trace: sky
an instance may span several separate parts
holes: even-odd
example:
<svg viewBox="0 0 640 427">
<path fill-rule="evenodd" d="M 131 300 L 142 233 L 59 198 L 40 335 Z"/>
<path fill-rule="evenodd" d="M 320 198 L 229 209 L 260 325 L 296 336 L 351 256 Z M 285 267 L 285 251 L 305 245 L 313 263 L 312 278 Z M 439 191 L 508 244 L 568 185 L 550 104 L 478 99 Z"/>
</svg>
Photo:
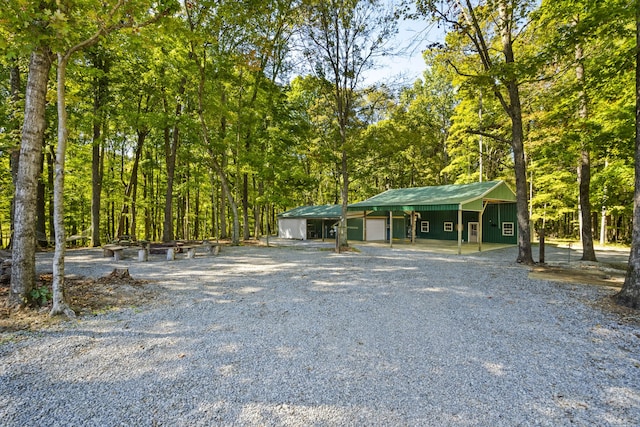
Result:
<svg viewBox="0 0 640 427">
<path fill-rule="evenodd" d="M 404 53 L 379 59 L 380 67 L 365 73 L 365 84 L 370 85 L 384 83 L 391 86 L 396 85 L 409 85 L 422 76 L 426 68 L 422 54 L 429 44 L 443 40 L 442 31 L 429 22 L 402 20 L 399 25 L 399 32 L 394 44 Z"/>
<path fill-rule="evenodd" d="M 383 84 L 393 89 L 398 89 L 412 85 L 417 79 L 422 77 L 426 67 L 422 54 L 431 43 L 442 42 L 444 38 L 443 31 L 425 18 L 421 20 L 401 20 L 398 24 L 398 33 L 396 37 L 390 44 L 393 50 L 398 51 L 398 54 L 375 58 L 376 66 L 372 69 L 365 71 L 362 75 L 361 86 L 374 86 Z M 300 51 L 292 52 L 292 55 L 298 55 L 302 64 L 306 61 Z M 294 73 L 287 77 L 292 78 L 300 74 Z"/>
</svg>

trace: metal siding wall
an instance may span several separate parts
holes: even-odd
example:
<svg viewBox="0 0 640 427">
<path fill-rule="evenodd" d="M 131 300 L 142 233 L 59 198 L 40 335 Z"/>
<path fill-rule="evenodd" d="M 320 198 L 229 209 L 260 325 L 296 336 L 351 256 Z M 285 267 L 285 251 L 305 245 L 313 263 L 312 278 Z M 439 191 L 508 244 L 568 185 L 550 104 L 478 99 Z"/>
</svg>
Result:
<svg viewBox="0 0 640 427">
<path fill-rule="evenodd" d="M 406 220 L 403 216 L 399 218 L 396 218 L 394 213 L 393 222 L 393 238 L 396 239 L 404 239 L 407 237 L 406 226 Z"/>
<path fill-rule="evenodd" d="M 295 239 L 306 240 L 306 219 L 281 218 L 278 220 L 279 234 L 279 238 Z"/>
<path fill-rule="evenodd" d="M 348 225 L 347 234 L 347 240 L 359 241 L 363 241 L 363 222 L 362 218 L 351 218 L 347 220 L 347 227 Z"/>
<path fill-rule="evenodd" d="M 515 203 L 509 203 L 505 204 L 491 204 L 487 206 L 483 218 L 483 241 L 490 243 L 498 243 L 517 244 L 517 209 Z M 514 228 L 515 232 L 514 236 L 502 236 L 502 222 L 510 222 L 514 223 Z"/>
<path fill-rule="evenodd" d="M 423 233 L 420 231 L 420 227 L 417 227 L 417 238 L 424 238 L 442 240 L 457 240 L 457 232 L 455 226 L 457 222 L 457 211 L 436 211 L 424 212 L 420 212 L 422 221 L 429 221 L 430 233 Z M 454 222 L 453 231 L 449 232 L 444 231 L 444 222 Z"/>
</svg>

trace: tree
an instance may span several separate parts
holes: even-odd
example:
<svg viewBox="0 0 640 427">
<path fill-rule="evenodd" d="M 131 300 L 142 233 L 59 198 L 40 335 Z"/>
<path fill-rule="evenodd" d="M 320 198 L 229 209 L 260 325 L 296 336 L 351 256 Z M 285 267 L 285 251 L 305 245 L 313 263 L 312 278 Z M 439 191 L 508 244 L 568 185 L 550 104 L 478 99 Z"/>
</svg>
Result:
<svg viewBox="0 0 640 427">
<path fill-rule="evenodd" d="M 36 212 L 34 208 L 36 204 L 38 178 L 40 170 L 39 166 L 42 150 L 42 143 L 46 124 L 45 115 L 46 95 L 50 69 L 52 64 L 52 58 L 50 50 L 42 46 L 35 49 L 31 56 L 26 89 L 25 102 L 24 122 L 20 148 L 20 161 L 17 175 L 15 195 L 14 231 L 12 252 L 13 266 L 11 273 L 11 289 L 9 302 L 12 307 L 23 307 L 28 301 L 31 290 L 35 287 L 36 273 L 35 267 L 36 221 Z"/>
<path fill-rule="evenodd" d="M 332 101 L 338 132 L 341 161 L 341 197 L 342 211 L 338 235 L 338 248 L 347 246 L 347 209 L 349 194 L 349 178 L 348 153 L 349 133 L 353 126 L 355 118 L 354 110 L 357 91 L 362 81 L 363 72 L 374 66 L 375 57 L 390 53 L 389 44 L 397 29 L 397 16 L 392 12 L 384 11 L 379 0 L 310 0 L 303 3 L 305 20 L 303 31 L 304 53 L 317 76 L 330 82 L 333 88 Z"/>
<path fill-rule="evenodd" d="M 633 223 L 633 227 L 631 248 L 627 272 L 623 286 L 620 292 L 615 295 L 615 299 L 619 304 L 635 308 L 640 308 L 640 7 L 637 0 L 635 2 L 636 40 L 635 54 L 636 64 L 636 107 L 635 130 L 635 181 Z"/>
<path fill-rule="evenodd" d="M 516 61 L 516 50 L 520 41 L 521 31 L 528 23 L 528 13 L 534 6 L 535 2 L 527 0 L 499 0 L 495 2 L 478 1 L 474 6 L 471 0 L 451 0 L 443 2 L 432 0 L 417 0 L 418 9 L 426 14 L 432 14 L 439 20 L 452 28 L 459 37 L 464 39 L 468 42 L 457 47 L 461 52 L 472 51 L 477 62 L 474 68 L 464 68 L 452 61 L 450 63 L 460 75 L 491 91 L 498 100 L 511 121 L 511 146 L 514 162 L 518 227 L 518 251 L 517 263 L 533 264 L 529 218 L 527 171 L 524 146 L 525 137 L 523 124 L 520 91 L 520 83 L 530 75 L 530 71 Z M 454 42 L 453 33 L 449 33 L 448 43 Z M 494 51 L 500 51 L 502 58 L 495 55 Z"/>
<path fill-rule="evenodd" d="M 112 6 L 108 7 L 103 16 L 98 15 L 98 28 L 93 33 L 68 47 L 59 45 L 57 55 L 57 99 L 58 121 L 58 142 L 56 152 L 55 168 L 54 199 L 55 251 L 53 261 L 53 302 L 51 315 L 65 314 L 69 317 L 76 317 L 66 300 L 64 290 L 64 257 L 66 245 L 66 235 L 64 221 L 64 178 L 68 131 L 67 132 L 66 89 L 66 76 L 67 66 L 73 54 L 97 43 L 103 37 L 122 28 L 138 25 L 135 18 L 130 11 L 122 11 L 125 1 L 120 0 Z M 69 20 L 73 17 L 77 18 L 79 12 L 84 15 L 83 11 L 69 9 L 59 4 L 55 14 L 54 26 L 57 30 L 61 40 L 65 40 L 64 34 L 68 36 L 71 29 Z M 142 25 L 147 25 L 165 15 L 170 10 L 164 9 Z"/>
</svg>

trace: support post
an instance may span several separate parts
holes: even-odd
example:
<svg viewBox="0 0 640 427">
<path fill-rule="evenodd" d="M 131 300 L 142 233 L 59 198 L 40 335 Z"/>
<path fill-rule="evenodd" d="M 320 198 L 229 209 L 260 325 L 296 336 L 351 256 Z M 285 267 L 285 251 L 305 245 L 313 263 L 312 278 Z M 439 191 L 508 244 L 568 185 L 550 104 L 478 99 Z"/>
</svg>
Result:
<svg viewBox="0 0 640 427">
<path fill-rule="evenodd" d="M 389 211 L 389 222 L 390 220 L 389 229 L 389 236 L 390 248 L 393 248 L 393 212 L 391 211 Z"/>
<path fill-rule="evenodd" d="M 458 236 L 458 255 L 461 255 L 462 251 L 462 241 L 463 229 L 463 225 L 462 220 L 463 222 L 462 208 L 463 207 L 459 206 L 458 213 L 458 222 L 457 226 Z"/>
<path fill-rule="evenodd" d="M 363 242 L 366 241 L 366 211 L 363 211 L 363 231 L 362 238 Z"/>
<path fill-rule="evenodd" d="M 487 200 L 483 202 L 483 207 L 480 213 L 479 212 L 478 239 L 478 251 L 481 252 L 482 250 L 482 243 L 483 237 L 482 233 L 483 227 L 483 214 L 488 204 Z"/>
<path fill-rule="evenodd" d="M 411 241 L 412 245 L 415 245 L 416 235 L 416 213 L 415 211 L 411 211 Z"/>
</svg>

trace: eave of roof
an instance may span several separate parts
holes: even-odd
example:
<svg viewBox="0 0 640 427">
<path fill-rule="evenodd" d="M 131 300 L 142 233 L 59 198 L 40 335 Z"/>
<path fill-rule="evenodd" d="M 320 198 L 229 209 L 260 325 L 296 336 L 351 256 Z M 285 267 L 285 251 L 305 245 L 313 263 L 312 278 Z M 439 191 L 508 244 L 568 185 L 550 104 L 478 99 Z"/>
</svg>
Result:
<svg viewBox="0 0 640 427">
<path fill-rule="evenodd" d="M 349 205 L 349 211 L 413 211 L 459 210 L 481 210 L 482 199 L 492 194 L 491 201 L 510 202 L 515 201 L 515 195 L 506 185 L 503 181 L 489 181 L 480 183 L 410 188 L 388 190 L 367 200 Z M 496 198 L 493 193 L 503 193 L 501 197 Z"/>
<path fill-rule="evenodd" d="M 280 218 L 298 218 L 321 219 L 338 219 L 341 217 L 342 209 L 342 205 L 316 205 L 314 206 L 301 206 L 282 213 L 277 215 Z"/>
</svg>

